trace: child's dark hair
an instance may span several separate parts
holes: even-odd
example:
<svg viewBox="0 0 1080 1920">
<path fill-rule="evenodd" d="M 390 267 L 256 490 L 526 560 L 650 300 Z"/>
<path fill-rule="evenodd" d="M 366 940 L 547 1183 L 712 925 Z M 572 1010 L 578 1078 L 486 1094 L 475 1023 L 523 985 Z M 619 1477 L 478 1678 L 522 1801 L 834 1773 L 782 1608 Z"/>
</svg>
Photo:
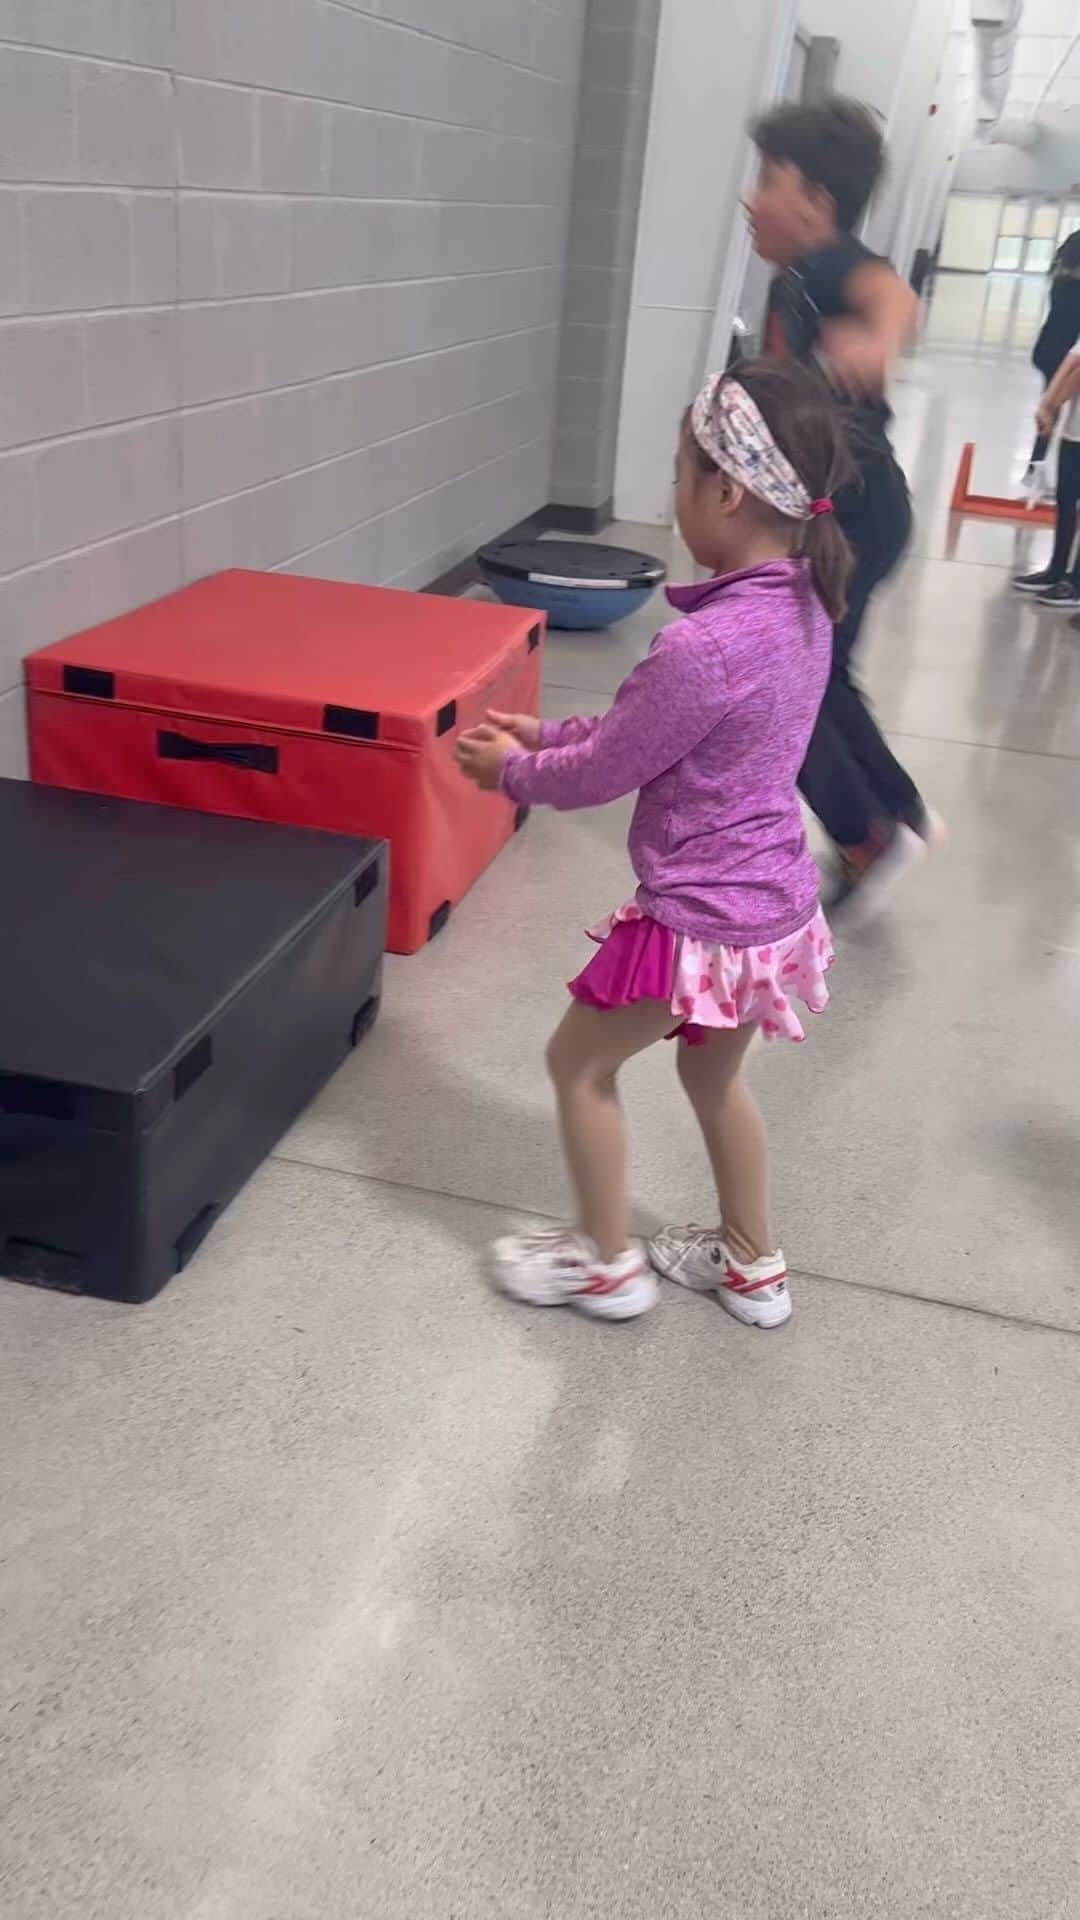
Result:
<svg viewBox="0 0 1080 1920">
<path fill-rule="evenodd" d="M 759 118 L 751 127 L 751 136 L 760 153 L 767 159 L 796 166 L 810 185 L 826 190 L 834 202 L 838 229 L 850 233 L 862 216 L 884 174 L 886 159 L 882 128 L 870 110 L 854 100 L 836 96 L 818 105 L 782 104 Z"/>
<path fill-rule="evenodd" d="M 819 374 L 796 363 L 765 359 L 744 363 L 726 377 L 739 383 L 754 401 L 779 449 L 784 454 L 814 501 L 833 501 L 837 492 L 856 478 L 856 469 L 849 449 L 843 419 L 830 388 Z M 844 616 L 846 591 L 854 562 L 851 549 L 833 513 L 821 513 L 803 525 L 801 550 L 809 558 L 815 590 L 834 625 Z M 701 473 L 717 473 L 718 467 L 693 436 L 688 412 L 683 424 L 690 455 Z M 750 494 L 755 511 L 787 528 L 799 525 Z"/>
</svg>

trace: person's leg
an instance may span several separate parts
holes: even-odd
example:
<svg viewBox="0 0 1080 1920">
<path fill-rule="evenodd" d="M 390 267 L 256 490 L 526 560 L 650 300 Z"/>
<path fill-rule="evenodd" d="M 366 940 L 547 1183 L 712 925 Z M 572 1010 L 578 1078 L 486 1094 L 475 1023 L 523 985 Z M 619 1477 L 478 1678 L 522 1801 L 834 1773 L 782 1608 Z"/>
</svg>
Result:
<svg viewBox="0 0 1080 1920">
<path fill-rule="evenodd" d="M 556 1093 L 563 1150 L 578 1206 L 577 1226 L 596 1248 L 601 1262 L 612 1263 L 628 1248 L 629 1226 L 626 1187 L 626 1138 L 617 1088 L 617 1072 L 627 1060 L 667 1036 L 676 1021 L 668 1005 L 649 999 L 626 1007 L 601 1010 L 574 1001 L 549 1044 L 547 1062 Z"/>
<path fill-rule="evenodd" d="M 1057 493 L 1057 516 L 1054 547 L 1049 570 L 1057 579 L 1064 579 L 1069 573 L 1077 530 L 1077 514 L 1080 507 L 1080 442 L 1064 439 L 1060 445 Z"/>
<path fill-rule="evenodd" d="M 871 819 L 885 823 L 889 831 L 894 821 L 905 820 L 918 831 L 923 809 L 917 786 L 889 747 L 852 672 L 851 659 L 866 611 L 865 604 L 857 620 L 843 622 L 838 644 L 836 662 L 824 705 L 828 720 L 844 740 L 870 798 L 868 803 Z M 834 839 L 843 847 L 861 846 L 862 841 Z"/>
<path fill-rule="evenodd" d="M 714 1293 L 724 1308 L 743 1324 L 778 1329 L 791 1317 L 792 1306 L 783 1254 L 775 1247 L 768 1212 L 768 1158 L 764 1123 L 740 1070 L 756 1028 L 712 1031 L 700 1046 L 680 1046 L 678 1071 L 699 1123 L 713 1169 L 721 1216 L 720 1228 L 673 1227 L 662 1230 L 648 1244 L 652 1266 L 668 1279 L 697 1291 Z"/>
<path fill-rule="evenodd" d="M 894 571 L 907 548 L 912 532 L 912 514 L 906 484 L 898 467 L 890 466 L 870 482 L 869 582 L 861 579 L 859 595 L 851 597 L 845 618 L 837 626 L 834 641 L 834 669 L 830 686 L 829 710 L 833 725 L 841 732 L 872 793 L 877 816 L 889 824 L 903 820 L 920 832 L 924 809 L 916 785 L 890 749 L 854 677 L 853 661 L 873 593 Z"/>
<path fill-rule="evenodd" d="M 911 536 L 911 511 L 905 483 L 899 469 L 890 461 L 868 473 L 864 490 L 840 521 L 856 555 L 845 616 L 835 629 L 832 671 L 819 718 L 799 779 L 800 790 L 836 845 L 846 850 L 877 850 L 887 844 L 897 820 L 906 820 L 918 833 L 924 811 L 917 787 L 888 747 L 854 679 L 852 661 L 872 595 L 895 568 Z"/>
<path fill-rule="evenodd" d="M 712 1032 L 701 1046 L 679 1045 L 678 1072 L 702 1133 L 714 1175 L 725 1241 L 737 1260 L 750 1264 L 774 1251 L 774 1242 L 769 1220 L 767 1139 L 763 1119 L 741 1071 L 755 1027 Z"/>
<path fill-rule="evenodd" d="M 877 811 L 871 786 L 849 746 L 843 724 L 842 690 L 850 651 L 839 628 L 834 635 L 833 665 L 798 781 L 799 791 L 836 846 L 846 847 L 858 846 L 869 840 Z M 856 634 L 874 583 L 872 565 L 858 560 L 849 588 L 847 613 L 841 627 Z"/>
<path fill-rule="evenodd" d="M 882 460 L 867 470 L 863 492 L 843 507 L 840 523 L 854 548 L 855 562 L 846 615 L 835 630 L 832 673 L 798 786 L 841 853 L 841 865 L 828 904 L 833 912 L 842 912 L 849 927 L 867 924 L 884 909 L 896 889 L 940 833 L 940 825 L 925 805 L 914 782 L 890 750 L 854 678 L 852 662 L 872 594 L 895 567 L 911 535 L 911 511 L 905 479 L 893 460 Z"/>
<path fill-rule="evenodd" d="M 1076 536 L 1077 514 L 1080 505 L 1080 443 L 1063 439 L 1060 444 L 1056 485 L 1056 519 L 1054 544 L 1050 560 L 1045 567 L 1013 576 L 1013 586 L 1022 592 L 1043 598 L 1049 595 L 1051 604 L 1060 599 L 1065 604 L 1072 604 L 1072 595 L 1080 584 L 1080 562 L 1071 574 L 1070 563 Z"/>
</svg>

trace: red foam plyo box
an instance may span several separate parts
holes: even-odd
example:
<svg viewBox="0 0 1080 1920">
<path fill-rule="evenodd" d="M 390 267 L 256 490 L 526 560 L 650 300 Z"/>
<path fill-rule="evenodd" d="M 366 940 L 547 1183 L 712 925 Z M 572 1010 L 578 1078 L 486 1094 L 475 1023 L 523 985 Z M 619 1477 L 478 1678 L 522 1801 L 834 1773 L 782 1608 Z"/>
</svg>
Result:
<svg viewBox="0 0 1080 1920">
<path fill-rule="evenodd" d="M 453 763 L 454 738 L 491 708 L 537 711 L 544 621 L 534 610 L 286 575 L 231 570 L 31 655 L 26 664 L 32 778 L 42 783 L 173 806 L 385 839 L 390 843 L 391 882 L 388 945 L 393 952 L 415 952 L 436 931 L 521 822 L 511 805 L 466 783 Z"/>
</svg>

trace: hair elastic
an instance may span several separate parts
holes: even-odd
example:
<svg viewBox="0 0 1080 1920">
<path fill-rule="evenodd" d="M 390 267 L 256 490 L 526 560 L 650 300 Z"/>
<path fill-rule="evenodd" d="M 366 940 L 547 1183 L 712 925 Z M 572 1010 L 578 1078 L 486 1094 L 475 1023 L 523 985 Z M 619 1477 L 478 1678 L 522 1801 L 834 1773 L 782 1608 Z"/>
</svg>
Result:
<svg viewBox="0 0 1080 1920">
<path fill-rule="evenodd" d="M 811 501 L 809 508 L 809 517 L 814 518 L 833 514 L 835 510 L 832 499 L 826 497 Z"/>
</svg>

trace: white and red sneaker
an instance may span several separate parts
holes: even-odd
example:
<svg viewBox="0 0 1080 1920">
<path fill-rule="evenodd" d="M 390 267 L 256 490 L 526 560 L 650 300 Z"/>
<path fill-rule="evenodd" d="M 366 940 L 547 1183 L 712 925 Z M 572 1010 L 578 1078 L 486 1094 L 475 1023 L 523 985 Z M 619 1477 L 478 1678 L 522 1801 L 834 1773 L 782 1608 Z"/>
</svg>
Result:
<svg viewBox="0 0 1080 1920">
<path fill-rule="evenodd" d="M 570 1305 L 594 1318 L 621 1322 L 644 1314 L 657 1303 L 659 1289 L 640 1249 L 630 1248 L 609 1265 L 600 1261 L 591 1242 L 570 1229 L 554 1229 L 528 1236 L 505 1238 L 495 1243 L 493 1254 L 498 1285 L 503 1292 L 522 1302 L 542 1307 Z"/>
<path fill-rule="evenodd" d="M 787 1282 L 787 1270 L 783 1254 L 778 1251 L 749 1264 L 740 1263 L 728 1249 L 721 1230 L 693 1226 L 663 1229 L 647 1246 L 652 1267 L 665 1278 L 697 1292 L 715 1293 L 721 1305 L 741 1323 L 771 1329 L 782 1325 L 792 1316 L 793 1306 Z"/>
</svg>

